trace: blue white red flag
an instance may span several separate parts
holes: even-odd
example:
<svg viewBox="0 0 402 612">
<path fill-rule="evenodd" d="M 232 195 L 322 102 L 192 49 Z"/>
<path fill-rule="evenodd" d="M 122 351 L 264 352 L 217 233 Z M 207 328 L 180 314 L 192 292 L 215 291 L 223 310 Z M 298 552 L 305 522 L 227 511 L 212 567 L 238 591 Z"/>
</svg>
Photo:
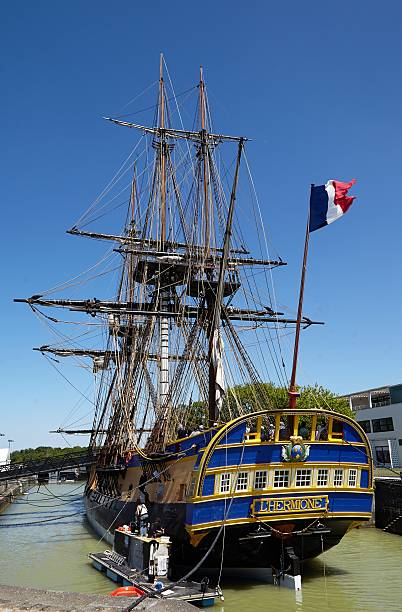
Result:
<svg viewBox="0 0 402 612">
<path fill-rule="evenodd" d="M 336 180 L 329 180 L 325 185 L 317 186 L 312 186 L 310 200 L 310 209 L 309 232 L 312 232 L 331 223 L 342 216 L 349 208 L 356 196 L 347 196 L 348 191 L 354 184 L 357 181 L 354 179 L 348 183 L 341 182 Z"/>
</svg>

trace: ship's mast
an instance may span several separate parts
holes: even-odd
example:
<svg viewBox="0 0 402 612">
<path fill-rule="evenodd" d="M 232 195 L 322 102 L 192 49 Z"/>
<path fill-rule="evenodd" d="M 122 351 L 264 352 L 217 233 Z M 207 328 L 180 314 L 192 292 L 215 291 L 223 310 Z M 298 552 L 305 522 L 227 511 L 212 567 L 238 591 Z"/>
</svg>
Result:
<svg viewBox="0 0 402 612">
<path fill-rule="evenodd" d="M 211 229 L 211 220 L 209 194 L 209 165 L 207 139 L 206 122 L 206 109 L 205 86 L 203 78 L 203 69 L 201 65 L 200 70 L 200 81 L 199 85 L 200 97 L 201 125 L 201 153 L 203 168 L 203 186 L 204 208 L 204 231 L 205 253 L 205 257 L 209 257 L 210 253 Z"/>
<path fill-rule="evenodd" d="M 131 229 L 134 230 L 135 228 L 135 220 L 136 198 L 136 167 L 134 163 L 133 172 L 133 176 L 131 189 L 130 202 L 131 225 Z"/>
<path fill-rule="evenodd" d="M 210 256 L 210 211 L 208 195 L 208 157 L 207 134 L 205 126 L 206 110 L 205 89 L 205 85 L 203 77 L 203 69 L 200 65 L 199 100 L 201 119 L 201 142 L 200 149 L 202 162 L 203 176 L 204 217 L 204 231 L 205 253 L 206 258 Z M 213 296 L 209 296 L 208 307 L 210 313 L 209 334 L 208 361 L 208 424 L 212 426 L 217 417 L 216 394 L 216 368 L 213 360 L 214 348 L 214 341 L 213 316 L 215 304 Z M 209 279 L 211 281 L 211 274 Z"/>
<path fill-rule="evenodd" d="M 224 239 L 223 252 L 220 262 L 219 275 L 216 289 L 213 312 L 211 321 L 209 339 L 209 390 L 208 417 L 209 425 L 212 426 L 217 419 L 218 415 L 217 397 L 218 385 L 219 371 L 222 367 L 220 328 L 225 282 L 225 275 L 230 249 L 230 243 L 232 232 L 233 219 L 241 157 L 244 144 L 243 138 L 239 140 L 236 166 L 232 188 Z"/>
<path fill-rule="evenodd" d="M 166 233 L 166 167 L 167 147 L 166 138 L 164 133 L 165 125 L 165 95 L 163 73 L 163 54 L 160 54 L 159 102 L 159 106 L 160 148 L 159 147 L 161 188 L 160 199 L 160 235 L 161 251 L 165 251 Z M 158 406 L 159 410 L 163 410 L 169 390 L 169 320 L 166 316 L 159 319 L 159 338 L 160 360 L 158 370 Z M 161 289 L 160 298 L 161 311 L 167 310 L 168 295 L 166 289 Z"/>
<path fill-rule="evenodd" d="M 194 391 L 207 409 L 208 424 L 242 413 L 242 406 L 221 413 L 225 387 L 223 376 L 223 327 L 226 346 L 225 365 L 232 381 L 251 380 L 256 386 L 260 379 L 235 328 L 237 324 L 243 329 L 271 324 L 297 324 L 297 337 L 301 327 L 316 323 L 303 316 L 300 304 L 297 321 L 283 316 L 259 300 L 237 304 L 233 297 L 241 287 L 241 277 L 249 267 L 260 266 L 276 267 L 286 265 L 282 260 L 255 259 L 239 242 L 240 235 L 233 236 L 234 212 L 240 164 L 245 138 L 212 133 L 203 69 L 200 68 L 198 99 L 198 124 L 195 131 L 172 128 L 164 75 L 162 54 L 160 60 L 156 115 L 152 127 L 111 119 L 116 124 L 140 131 L 144 135 L 146 160 L 134 167 L 126 229 L 119 235 L 88 231 L 75 226 L 68 232 L 74 235 L 115 242 L 123 261 L 117 294 L 111 299 L 53 299 L 47 294 L 24 299 L 36 313 L 42 314 L 39 308 L 48 307 L 85 313 L 102 324 L 109 324 L 109 333 L 103 350 L 91 347 L 43 345 L 39 349 L 42 353 L 63 357 L 92 359 L 94 372 L 101 372 L 91 439 L 91 446 L 102 444 L 104 461 L 113 465 L 125 450 L 139 444 L 143 433 L 150 433 L 145 452 L 159 452 L 176 435 L 178 422 L 192 428 L 200 412 L 190 407 Z M 215 150 L 234 143 L 239 145 L 230 195 L 222 183 L 215 158 Z M 295 393 L 295 364 L 291 392 Z M 61 319 L 46 317 L 54 323 L 64 323 Z M 106 487 L 114 484 L 105 477 Z M 154 149 L 150 164 L 150 146 Z"/>
<path fill-rule="evenodd" d="M 165 98 L 163 72 L 163 53 L 160 56 L 160 67 L 159 90 L 159 112 L 160 142 L 160 162 L 161 184 L 160 211 L 160 237 L 162 250 L 164 250 L 164 244 L 166 240 L 166 138 L 164 133 L 165 125 Z"/>
</svg>

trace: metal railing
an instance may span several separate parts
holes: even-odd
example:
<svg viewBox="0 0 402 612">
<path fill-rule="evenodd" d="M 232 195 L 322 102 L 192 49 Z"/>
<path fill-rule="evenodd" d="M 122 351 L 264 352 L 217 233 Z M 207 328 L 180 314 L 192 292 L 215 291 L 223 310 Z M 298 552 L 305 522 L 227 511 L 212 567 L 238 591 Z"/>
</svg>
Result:
<svg viewBox="0 0 402 612">
<path fill-rule="evenodd" d="M 95 464 L 97 453 L 93 451 L 87 451 L 83 453 L 73 453 L 59 457 L 46 457 L 42 459 L 15 463 L 0 467 L 0 481 L 18 478 L 30 475 L 38 475 L 46 473 L 53 472 L 70 468 L 86 467 Z"/>
</svg>

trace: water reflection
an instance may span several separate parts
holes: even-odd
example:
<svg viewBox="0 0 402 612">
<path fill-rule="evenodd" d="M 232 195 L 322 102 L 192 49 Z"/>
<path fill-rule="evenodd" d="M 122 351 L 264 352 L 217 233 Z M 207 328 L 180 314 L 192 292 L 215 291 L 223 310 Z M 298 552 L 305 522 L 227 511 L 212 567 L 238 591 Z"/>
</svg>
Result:
<svg viewBox="0 0 402 612">
<path fill-rule="evenodd" d="M 371 528 L 360 528 L 349 533 L 338 546 L 318 558 L 305 564 L 303 568 L 303 584 L 301 598 L 297 600 L 294 591 L 269 585 L 225 578 L 222 583 L 226 601 L 214 607 L 217 612 L 255 612 L 273 610 L 291 612 L 321 612 L 326 609 L 341 612 L 373 612 L 382 609 L 392 612 L 402 610 L 401 595 L 402 538 Z M 2 549 L 0 560 L 0 581 L 5 584 L 17 584 L 23 586 L 98 593 L 110 593 L 114 584 L 92 568 L 88 561 L 87 553 L 104 550 L 106 546 L 90 529 L 86 522 L 82 497 L 83 486 L 78 490 L 76 484 L 59 485 L 51 485 L 46 489 L 32 490 L 7 509 L 0 517 L 0 534 Z M 37 522 L 59 517 L 57 521 Z M 3 529 L 2 525 L 21 525 Z"/>
<path fill-rule="evenodd" d="M 268 585 L 251 584 L 227 581 L 223 584 L 225 599 L 221 612 L 233 612 L 240 609 L 245 612 L 259 612 L 272 606 L 273 610 L 320 612 L 324 609 L 349 612 L 359 611 L 372 612 L 382 609 L 395 612 L 402 610 L 401 597 L 402 580 L 400 567 L 402 562 L 402 538 L 371 528 L 360 528 L 349 533 L 338 546 L 319 557 L 304 564 L 303 571 L 301 599 L 297 601 L 296 595 L 293 591 Z"/>
</svg>

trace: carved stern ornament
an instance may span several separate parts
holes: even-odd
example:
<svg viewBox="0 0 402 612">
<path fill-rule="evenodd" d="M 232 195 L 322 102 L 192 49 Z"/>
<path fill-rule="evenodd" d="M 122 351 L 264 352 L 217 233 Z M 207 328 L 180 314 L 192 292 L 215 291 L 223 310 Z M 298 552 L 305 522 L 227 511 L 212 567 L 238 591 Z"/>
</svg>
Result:
<svg viewBox="0 0 402 612">
<path fill-rule="evenodd" d="M 308 458 L 310 450 L 310 445 L 303 444 L 303 437 L 296 435 L 298 436 L 291 436 L 290 439 L 291 442 L 287 445 L 282 447 L 282 457 L 283 461 L 296 462 L 303 462 Z"/>
</svg>

